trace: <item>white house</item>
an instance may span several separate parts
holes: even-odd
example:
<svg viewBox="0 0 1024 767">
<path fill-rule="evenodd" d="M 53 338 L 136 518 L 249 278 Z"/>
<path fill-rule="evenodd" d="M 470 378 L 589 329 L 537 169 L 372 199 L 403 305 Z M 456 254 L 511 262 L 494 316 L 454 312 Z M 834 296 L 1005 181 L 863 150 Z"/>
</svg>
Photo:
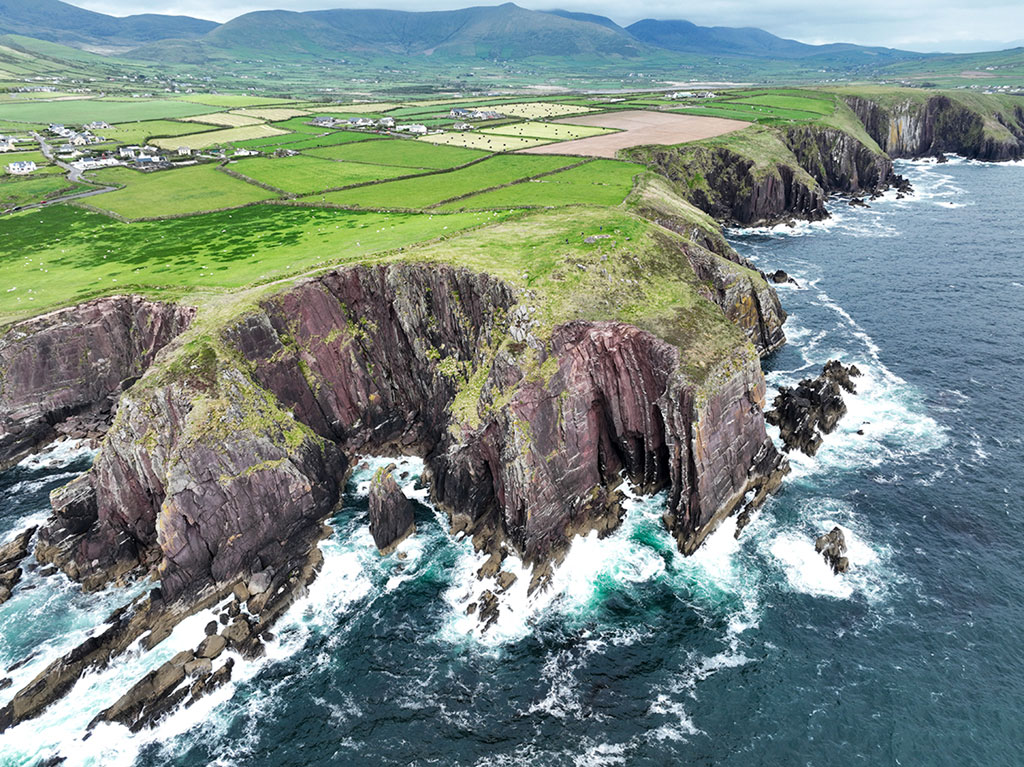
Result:
<svg viewBox="0 0 1024 767">
<path fill-rule="evenodd" d="M 90 144 L 89 138 L 87 135 L 80 133 L 74 133 L 69 139 L 69 144 L 73 146 L 84 146 Z"/>
<path fill-rule="evenodd" d="M 452 129 L 459 131 L 464 131 L 471 130 L 474 128 L 471 124 L 464 122 L 455 122 Z"/>
<path fill-rule="evenodd" d="M 472 113 L 471 110 L 466 109 L 462 108 L 454 108 L 449 111 L 449 116 L 453 118 L 466 118 L 470 117 Z"/>
<path fill-rule="evenodd" d="M 128 146 L 120 147 L 118 151 L 121 158 L 126 159 L 134 159 L 141 151 L 141 147 L 133 145 L 134 146 Z"/>
<path fill-rule="evenodd" d="M 383 117 L 377 123 L 379 127 L 384 128 L 390 129 L 395 127 L 395 122 L 394 118 L 388 117 Z"/>
<path fill-rule="evenodd" d="M 15 148 L 14 143 L 8 140 L 4 139 L 0 141 L 0 152 L 6 152 L 13 151 Z"/>
<path fill-rule="evenodd" d="M 420 124 L 413 124 L 408 126 L 408 132 L 415 135 L 426 135 L 428 131 L 427 126 Z"/>
<path fill-rule="evenodd" d="M 33 172 L 37 169 L 36 163 L 32 161 L 19 161 L 11 163 L 6 166 L 7 173 L 13 175 L 27 175 Z"/>
<path fill-rule="evenodd" d="M 83 126 L 83 128 L 90 131 L 99 130 L 108 130 L 112 127 L 107 123 L 103 121 L 95 121 L 87 124 Z"/>
<path fill-rule="evenodd" d="M 312 125 L 318 127 L 333 127 L 337 122 L 336 118 L 328 116 L 316 116 L 311 122 Z"/>
</svg>

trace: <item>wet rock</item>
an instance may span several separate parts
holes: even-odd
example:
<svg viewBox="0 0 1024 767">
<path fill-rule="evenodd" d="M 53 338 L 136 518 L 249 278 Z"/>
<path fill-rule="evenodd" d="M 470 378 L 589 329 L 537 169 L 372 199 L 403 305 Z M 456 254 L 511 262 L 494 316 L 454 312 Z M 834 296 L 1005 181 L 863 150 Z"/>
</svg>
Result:
<svg viewBox="0 0 1024 767">
<path fill-rule="evenodd" d="M 816 551 L 822 555 L 835 574 L 846 573 L 849 568 L 849 562 L 846 556 L 847 546 L 842 529 L 837 526 L 831 531 L 817 538 L 815 544 Z"/>
<path fill-rule="evenodd" d="M 195 677 L 206 675 L 212 672 L 212 659 L 203 657 L 205 658 L 197 658 L 187 662 L 184 665 L 185 672 L 188 676 Z"/>
<path fill-rule="evenodd" d="M 271 584 L 272 580 L 272 572 L 268 569 L 255 574 L 249 581 L 246 588 L 248 595 L 253 596 L 260 595 L 267 591 Z M 240 588 L 236 596 L 242 592 Z M 245 601 L 240 596 L 239 601 Z"/>
<path fill-rule="evenodd" d="M 200 644 L 196 651 L 196 655 L 201 658 L 213 659 L 219 656 L 223 651 L 227 644 L 227 640 L 223 635 L 215 634 L 216 635 L 206 637 Z"/>
<path fill-rule="evenodd" d="M 28 553 L 30 540 L 37 529 L 36 527 L 30 527 L 20 533 L 8 543 L 0 547 L 0 570 L 4 570 L 17 565 Z"/>
<path fill-rule="evenodd" d="M 232 622 L 230 626 L 223 630 L 222 635 L 232 647 L 238 647 L 251 637 L 252 629 L 247 619 L 243 616 L 239 616 Z"/>
<path fill-rule="evenodd" d="M 12 590 L 4 586 L 0 586 L 0 604 L 2 604 L 9 600 L 12 596 Z"/>
<path fill-rule="evenodd" d="M 499 573 L 497 580 L 498 586 L 501 591 L 507 591 L 517 579 L 517 574 L 507 571 L 503 571 Z"/>
<path fill-rule="evenodd" d="M 499 601 L 497 595 L 487 589 L 480 597 L 478 615 L 481 623 L 488 627 L 497 620 L 499 612 Z"/>
<path fill-rule="evenodd" d="M 248 600 L 250 593 L 247 587 L 243 583 L 239 583 L 234 586 L 232 593 L 238 602 L 244 602 Z"/>
<path fill-rule="evenodd" d="M 394 463 L 376 472 L 371 482 L 369 492 L 369 503 L 370 531 L 381 554 L 391 553 L 404 539 L 415 533 L 414 505 L 408 500 L 395 480 L 393 474 L 397 467 Z"/>
<path fill-rule="evenodd" d="M 218 633 L 218 625 L 217 621 L 210 621 L 206 626 L 204 631 L 206 636 L 211 636 Z"/>
<path fill-rule="evenodd" d="M 785 450 L 797 449 L 812 457 L 817 452 L 823 440 L 823 435 L 831 433 L 847 409 L 842 394 L 842 389 L 855 394 L 855 385 L 851 379 L 861 374 L 854 365 L 847 367 L 835 360 L 830 360 L 824 367 L 821 375 L 813 379 L 804 379 L 795 387 L 781 387 L 773 403 L 773 409 L 765 414 L 766 421 L 779 427 Z"/>
<path fill-rule="evenodd" d="M 7 689 L 13 685 L 13 680 L 10 678 L 4 678 L 0 680 L 0 690 Z"/>
<path fill-rule="evenodd" d="M 857 207 L 866 208 L 870 207 L 863 199 L 857 198 L 853 198 L 849 200 L 849 206 L 853 207 Z"/>
</svg>

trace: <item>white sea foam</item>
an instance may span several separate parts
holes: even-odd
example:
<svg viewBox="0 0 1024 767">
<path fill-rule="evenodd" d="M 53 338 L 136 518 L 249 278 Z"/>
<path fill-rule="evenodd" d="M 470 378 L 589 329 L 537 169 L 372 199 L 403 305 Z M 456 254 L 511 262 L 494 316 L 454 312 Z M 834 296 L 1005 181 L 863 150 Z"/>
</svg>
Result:
<svg viewBox="0 0 1024 767">
<path fill-rule="evenodd" d="M 67 440 L 56 441 L 45 447 L 40 452 L 27 456 L 18 463 L 19 467 L 31 470 L 50 470 L 61 469 L 86 458 L 93 458 L 97 451 L 91 447 L 87 440 L 65 439 Z"/>
</svg>

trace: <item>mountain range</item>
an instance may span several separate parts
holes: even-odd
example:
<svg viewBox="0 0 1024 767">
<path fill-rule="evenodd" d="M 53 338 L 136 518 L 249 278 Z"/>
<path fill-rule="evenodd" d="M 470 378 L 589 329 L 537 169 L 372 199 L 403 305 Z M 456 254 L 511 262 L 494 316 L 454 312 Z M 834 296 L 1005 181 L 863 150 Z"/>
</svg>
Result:
<svg viewBox="0 0 1024 767">
<path fill-rule="evenodd" d="M 604 16 L 558 10 L 544 12 L 524 9 L 512 3 L 447 11 L 411 12 L 385 10 L 261 11 L 246 13 L 223 24 L 189 17 L 148 14 L 118 18 L 80 8 L 60 0 L 0 0 L 0 34 L 17 34 L 89 50 L 120 53 L 134 59 L 198 63 L 211 57 L 246 56 L 266 58 L 325 57 L 406 57 L 423 56 L 514 61 L 533 57 L 608 58 L 627 60 L 667 54 L 784 59 L 849 64 L 851 55 L 876 62 L 881 58 L 894 61 L 924 59 L 924 54 L 843 44 L 816 46 L 778 37 L 762 30 L 696 26 L 689 22 L 646 19 L 624 28 Z"/>
</svg>

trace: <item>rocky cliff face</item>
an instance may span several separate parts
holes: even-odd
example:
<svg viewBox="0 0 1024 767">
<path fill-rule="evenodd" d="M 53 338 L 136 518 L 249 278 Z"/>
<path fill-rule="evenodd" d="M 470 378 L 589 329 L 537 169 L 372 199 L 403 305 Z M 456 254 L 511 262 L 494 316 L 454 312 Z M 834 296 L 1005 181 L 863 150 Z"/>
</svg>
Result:
<svg viewBox="0 0 1024 767">
<path fill-rule="evenodd" d="M 11 326 L 0 337 L 0 469 L 55 435 L 54 427 L 70 416 L 90 412 L 99 420 L 109 419 L 113 403 L 122 390 L 149 367 L 158 351 L 187 327 L 193 313 L 191 309 L 150 301 L 134 296 L 116 296 L 97 300 L 72 308 L 60 310 Z"/>
<path fill-rule="evenodd" d="M 936 95 L 922 103 L 907 100 L 889 109 L 862 97 L 847 97 L 846 101 L 864 125 L 870 135 L 892 158 L 916 158 L 933 156 L 944 153 L 955 153 L 974 159 L 989 161 L 1017 160 L 1024 156 L 1024 114 L 1019 106 L 1012 114 L 995 113 L 994 118 L 989 118 L 943 95 Z"/>
<path fill-rule="evenodd" d="M 731 361 L 700 382 L 690 379 L 678 348 L 630 325 L 576 321 L 556 327 L 548 340 L 533 337 L 512 288 L 492 278 L 451 267 L 398 265 L 337 270 L 269 298 L 229 325 L 186 336 L 174 359 L 153 370 L 122 397 L 116 419 L 89 475 L 55 497 L 55 521 L 40 534 L 39 554 L 92 586 L 140 564 L 157 567 L 167 599 L 291 561 L 320 535 L 320 523 L 336 504 L 349 457 L 362 452 L 419 454 L 426 459 L 435 500 L 484 547 L 503 540 L 537 564 L 563 550 L 575 532 L 618 524 L 620 477 L 627 476 L 645 490 L 670 489 L 666 521 L 685 551 L 692 551 L 717 520 L 740 504 L 746 493 L 771 488 L 785 465 L 764 431 L 764 382 L 751 346 L 740 345 Z"/>
</svg>

